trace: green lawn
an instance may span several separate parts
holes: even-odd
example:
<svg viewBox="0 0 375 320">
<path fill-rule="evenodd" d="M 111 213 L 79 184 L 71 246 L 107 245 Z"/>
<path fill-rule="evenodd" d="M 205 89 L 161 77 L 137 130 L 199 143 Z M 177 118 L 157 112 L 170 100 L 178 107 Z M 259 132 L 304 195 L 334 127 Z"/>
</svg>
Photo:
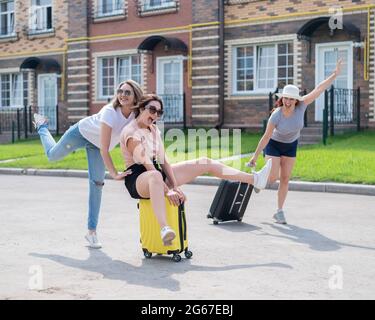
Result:
<svg viewBox="0 0 375 320">
<path fill-rule="evenodd" d="M 293 173 L 293 180 L 316 181 L 329 181 L 353 183 L 375 184 L 375 132 L 365 132 L 347 134 L 329 138 L 326 146 L 319 144 L 311 146 L 299 146 L 296 164 Z M 22 158 L 12 162 L 0 163 L 0 167 L 33 168 L 66 169 L 87 169 L 85 150 L 80 150 L 57 162 L 48 162 L 44 154 L 39 140 L 31 140 L 5 145 L 0 145 L 0 160 Z M 260 138 L 260 134 L 241 133 L 241 149 L 233 149 L 232 137 L 229 138 L 229 148 L 224 148 L 225 152 L 219 152 L 219 138 L 209 139 L 207 146 L 196 141 L 196 145 L 187 142 L 187 139 L 180 141 L 172 137 L 165 142 L 166 149 L 171 162 L 193 159 L 199 156 L 208 156 L 214 158 L 221 158 L 235 154 L 253 152 Z M 119 170 L 124 168 L 122 157 L 118 147 L 111 152 L 115 165 Z M 227 164 L 249 171 L 245 164 L 249 158 L 245 158 L 239 161 L 228 161 Z M 261 156 L 258 162 L 258 168 L 265 163 Z"/>
</svg>

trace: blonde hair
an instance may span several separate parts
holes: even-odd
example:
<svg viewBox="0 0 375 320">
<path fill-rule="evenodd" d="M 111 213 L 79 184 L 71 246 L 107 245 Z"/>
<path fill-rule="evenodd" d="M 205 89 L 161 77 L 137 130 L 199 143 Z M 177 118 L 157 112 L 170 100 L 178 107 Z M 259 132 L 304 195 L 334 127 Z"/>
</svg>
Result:
<svg viewBox="0 0 375 320">
<path fill-rule="evenodd" d="M 117 90 L 121 88 L 124 84 L 128 84 L 133 90 L 134 94 L 134 106 L 138 105 L 138 104 L 141 100 L 143 96 L 143 91 L 141 87 L 136 81 L 128 79 L 128 80 L 123 81 L 117 86 L 115 94 L 111 101 L 112 106 L 116 109 L 116 108 L 121 106 L 117 95 Z"/>
</svg>

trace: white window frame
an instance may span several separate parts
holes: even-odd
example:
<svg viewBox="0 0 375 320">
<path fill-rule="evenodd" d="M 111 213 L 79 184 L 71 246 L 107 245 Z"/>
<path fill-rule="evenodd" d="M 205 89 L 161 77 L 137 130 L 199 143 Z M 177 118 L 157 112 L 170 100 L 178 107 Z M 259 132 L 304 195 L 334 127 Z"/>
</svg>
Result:
<svg viewBox="0 0 375 320">
<path fill-rule="evenodd" d="M 161 76 L 165 74 L 163 73 L 162 72 L 162 64 L 165 63 L 176 61 L 178 61 L 180 65 L 179 66 L 180 80 L 179 78 L 180 84 L 178 96 L 183 94 L 183 86 L 184 88 L 183 81 L 183 66 L 184 56 L 180 55 L 175 55 L 177 56 L 173 56 L 159 57 L 157 59 L 157 94 L 164 95 L 165 93 L 160 89 L 164 88 L 164 81 Z"/>
<path fill-rule="evenodd" d="M 0 16 L 1 16 L 0 20 L 1 20 L 3 16 L 7 16 L 8 22 L 7 26 L 8 32 L 5 34 L 1 34 L 0 32 L 0 37 L 5 37 L 15 35 L 15 27 L 14 29 L 15 23 L 15 12 L 14 5 L 15 7 L 15 2 L 14 0 L 12 1 L 5 1 L 8 2 L 13 2 L 13 11 L 6 11 L 4 12 L 0 11 Z M 1 22 L 0 25 L 1 27 Z"/>
<path fill-rule="evenodd" d="M 98 6 L 97 11 L 97 15 L 98 17 L 102 17 L 118 15 L 123 14 L 124 10 L 124 0 L 98 0 L 97 5 Z M 112 2 L 112 11 L 103 13 L 104 3 L 105 2 Z M 118 9 L 117 7 L 118 5 Z"/>
<path fill-rule="evenodd" d="M 150 11 L 160 9 L 167 9 L 172 8 L 176 6 L 176 0 L 160 0 L 160 5 L 152 5 L 149 3 L 153 0 L 143 0 L 142 5 L 143 3 L 143 10 L 146 11 Z"/>
<path fill-rule="evenodd" d="M 27 75 L 26 74 L 26 79 L 24 79 L 24 72 L 0 72 L 0 108 L 10 108 L 23 107 L 25 98 L 24 93 L 24 80 L 28 81 Z M 3 99 L 2 94 L 3 94 L 2 87 L 2 76 L 3 76 L 6 75 L 10 76 L 10 85 L 9 91 L 10 95 L 9 100 L 9 106 L 5 106 L 1 104 Z M 21 88 L 18 90 L 22 93 L 21 94 L 20 100 L 22 100 L 22 104 L 20 105 L 15 104 L 14 97 L 12 93 L 14 91 L 13 88 L 13 79 L 12 79 L 14 75 L 19 75 L 22 77 L 21 80 Z"/>
<path fill-rule="evenodd" d="M 97 81 L 97 99 L 100 100 L 105 100 L 109 98 L 113 98 L 114 92 L 110 95 L 106 96 L 102 95 L 103 89 L 102 64 L 103 59 L 114 59 L 114 71 L 113 75 L 114 79 L 114 83 L 113 90 L 115 90 L 115 89 L 119 83 L 118 80 L 118 60 L 122 58 L 126 58 L 128 57 L 131 59 L 132 56 L 135 56 L 139 54 L 136 53 L 132 54 L 120 55 L 98 56 L 97 59 L 97 67 L 98 73 L 97 71 L 98 76 Z M 142 55 L 139 55 L 140 62 L 140 86 L 143 82 L 143 60 Z M 130 64 L 130 71 L 131 77 L 129 78 L 133 78 L 132 75 L 132 64 Z"/>
<path fill-rule="evenodd" d="M 281 41 L 269 43 L 262 43 L 246 44 L 234 45 L 232 48 L 232 94 L 240 96 L 243 95 L 263 94 L 268 93 L 275 90 L 278 85 L 278 44 L 284 44 L 291 43 L 291 41 Z M 237 49 L 245 47 L 253 47 L 253 75 L 254 73 L 253 82 L 253 90 L 241 91 L 237 91 Z M 258 65 L 258 47 L 271 46 L 269 45 L 273 45 L 275 49 L 274 62 L 275 70 L 274 72 L 273 87 L 269 88 L 258 88 L 258 76 L 259 72 Z"/>
<path fill-rule="evenodd" d="M 29 26 L 32 33 L 41 33 L 51 31 L 53 30 L 53 0 L 50 0 L 50 4 L 48 5 L 35 5 L 32 3 L 36 0 L 31 0 L 30 14 L 29 19 Z M 50 6 L 51 10 L 51 28 L 47 28 L 48 19 L 47 10 Z M 37 28 L 39 24 L 43 24 L 42 25 L 41 28 Z M 43 25 L 44 22 L 45 25 Z"/>
</svg>

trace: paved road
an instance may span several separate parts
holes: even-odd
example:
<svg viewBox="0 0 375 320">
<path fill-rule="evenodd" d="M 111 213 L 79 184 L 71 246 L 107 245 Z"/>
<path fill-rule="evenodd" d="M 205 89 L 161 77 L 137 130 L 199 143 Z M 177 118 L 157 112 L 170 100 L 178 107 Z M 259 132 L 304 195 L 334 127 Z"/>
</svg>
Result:
<svg viewBox="0 0 375 320">
<path fill-rule="evenodd" d="M 273 225 L 271 217 L 275 207 L 276 191 L 268 190 L 253 195 L 242 223 L 228 223 L 217 226 L 205 218 L 216 188 L 212 186 L 188 185 L 183 188 L 188 196 L 187 207 L 190 247 L 194 254 L 192 259 L 174 263 L 167 257 L 158 257 L 146 260 L 140 250 L 136 201 L 129 198 L 120 182 L 107 181 L 104 192 L 102 212 L 99 229 L 100 239 L 104 245 L 103 250 L 91 250 L 87 248 L 84 238 L 86 223 L 87 180 L 78 178 L 64 178 L 0 175 L 0 299 L 225 299 L 373 299 L 375 295 L 375 204 L 374 197 L 342 194 L 299 192 L 290 192 L 287 204 L 288 226 Z"/>
</svg>

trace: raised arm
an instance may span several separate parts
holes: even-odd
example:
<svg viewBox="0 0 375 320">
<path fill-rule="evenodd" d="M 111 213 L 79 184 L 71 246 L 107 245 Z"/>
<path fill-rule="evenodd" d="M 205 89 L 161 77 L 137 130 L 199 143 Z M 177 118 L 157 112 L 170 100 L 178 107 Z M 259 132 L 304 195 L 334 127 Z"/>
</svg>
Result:
<svg viewBox="0 0 375 320">
<path fill-rule="evenodd" d="M 340 74 L 343 62 L 343 58 L 340 58 L 337 63 L 335 69 L 331 75 L 320 83 L 313 91 L 303 97 L 303 100 L 306 105 L 308 105 L 315 101 L 326 89 L 330 87 L 330 86 L 339 74 Z"/>
</svg>

